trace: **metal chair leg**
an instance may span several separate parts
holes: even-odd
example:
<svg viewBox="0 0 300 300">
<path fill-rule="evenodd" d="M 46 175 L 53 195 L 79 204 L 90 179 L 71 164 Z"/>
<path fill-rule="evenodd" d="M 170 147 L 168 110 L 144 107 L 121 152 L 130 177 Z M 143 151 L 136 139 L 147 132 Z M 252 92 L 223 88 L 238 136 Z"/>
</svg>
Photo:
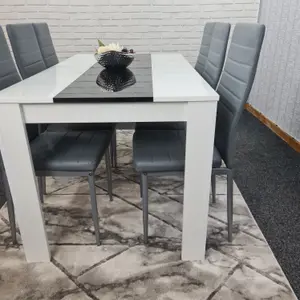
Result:
<svg viewBox="0 0 300 300">
<path fill-rule="evenodd" d="M 38 184 L 39 192 L 40 202 L 43 203 L 44 203 L 44 198 L 43 200 L 44 192 L 44 177 L 38 177 Z"/>
<path fill-rule="evenodd" d="M 92 215 L 94 226 L 96 239 L 96 243 L 99 247 L 100 243 L 100 238 L 99 223 L 99 219 L 98 212 L 96 195 L 95 182 L 94 174 L 92 173 L 91 172 L 88 176 L 89 187 L 90 191 L 91 204 L 92 208 Z"/>
<path fill-rule="evenodd" d="M 212 198 L 212 203 L 216 203 L 216 175 L 212 173 L 211 178 L 211 182 Z"/>
<path fill-rule="evenodd" d="M 5 197 L 7 201 L 7 206 L 9 219 L 11 232 L 12 240 L 13 244 L 17 244 L 17 238 L 16 234 L 17 232 L 16 227 L 15 214 L 14 210 L 14 206 L 10 191 L 7 179 L 6 174 L 3 175 L 4 183 L 4 189 Z"/>
<path fill-rule="evenodd" d="M 228 231 L 228 242 L 232 242 L 232 238 L 233 222 L 233 175 L 231 169 L 227 174 L 227 213 Z"/>
<path fill-rule="evenodd" d="M 143 224 L 144 240 L 144 244 L 147 244 L 148 242 L 148 179 L 147 174 L 143 173 L 141 176 L 142 190 L 143 199 L 142 200 L 143 218 Z"/>
<path fill-rule="evenodd" d="M 116 168 L 117 166 L 117 140 L 116 129 L 115 131 L 111 141 L 111 161 L 112 167 Z"/>
<path fill-rule="evenodd" d="M 46 179 L 45 175 L 43 178 L 42 176 L 43 186 L 43 194 L 46 195 L 47 195 Z"/>
<path fill-rule="evenodd" d="M 142 173 L 140 176 L 140 197 L 142 201 L 143 198 L 143 186 Z"/>
<path fill-rule="evenodd" d="M 106 170 L 107 176 L 108 190 L 110 201 L 113 201 L 112 188 L 112 172 L 111 168 L 110 153 L 109 148 L 107 148 L 105 155 Z"/>
</svg>

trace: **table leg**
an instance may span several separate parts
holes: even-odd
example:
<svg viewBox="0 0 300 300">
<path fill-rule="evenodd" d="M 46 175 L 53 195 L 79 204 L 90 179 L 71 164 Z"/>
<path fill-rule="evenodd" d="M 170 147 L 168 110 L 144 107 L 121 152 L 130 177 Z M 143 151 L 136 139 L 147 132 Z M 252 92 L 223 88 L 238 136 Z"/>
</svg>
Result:
<svg viewBox="0 0 300 300">
<path fill-rule="evenodd" d="M 45 262 L 50 261 L 49 251 L 42 212 L 36 183 L 34 171 L 28 139 L 23 117 L 22 108 L 17 104 L 1 104 L 0 111 L 0 146 L 4 164 L 14 204 L 16 216 L 20 230 L 26 257 L 28 262 Z"/>
<path fill-rule="evenodd" d="M 216 106 L 217 102 L 194 102 L 188 104 L 187 111 L 187 125 L 186 148 L 184 191 L 183 225 L 182 242 L 182 260 L 198 260 L 203 261 L 205 257 L 205 251 L 207 231 L 209 199 L 211 172 L 212 168 L 213 146 L 214 141 L 216 110 Z"/>
</svg>

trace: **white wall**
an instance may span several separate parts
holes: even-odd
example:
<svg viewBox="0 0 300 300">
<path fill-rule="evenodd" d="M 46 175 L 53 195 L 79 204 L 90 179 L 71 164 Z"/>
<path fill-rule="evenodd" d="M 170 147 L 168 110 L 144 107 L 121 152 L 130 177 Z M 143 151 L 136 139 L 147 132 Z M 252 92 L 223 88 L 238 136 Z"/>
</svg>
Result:
<svg viewBox="0 0 300 300">
<path fill-rule="evenodd" d="M 106 43 L 114 41 L 118 41 L 122 44 L 133 48 L 137 51 L 147 52 L 152 51 L 181 51 L 193 64 L 197 56 L 204 23 L 210 20 L 226 21 L 232 23 L 244 21 L 249 22 L 257 22 L 259 0 L 127 0 L 0 0 L 0 25 L 19 22 L 37 22 L 46 21 L 50 27 L 56 49 L 60 58 L 65 58 L 79 52 L 93 52 L 96 45 L 96 39 L 99 38 Z"/>
<path fill-rule="evenodd" d="M 291 136 L 300 141 L 300 0 L 261 0 L 261 9 L 259 21 L 265 24 L 267 29 L 255 80 L 249 100 L 249 103 Z"/>
</svg>

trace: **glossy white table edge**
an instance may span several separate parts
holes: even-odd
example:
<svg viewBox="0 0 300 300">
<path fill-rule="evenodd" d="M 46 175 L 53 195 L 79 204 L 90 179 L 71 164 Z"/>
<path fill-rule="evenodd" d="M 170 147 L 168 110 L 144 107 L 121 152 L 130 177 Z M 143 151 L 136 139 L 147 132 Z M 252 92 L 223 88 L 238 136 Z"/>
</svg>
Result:
<svg viewBox="0 0 300 300">
<path fill-rule="evenodd" d="M 180 53 L 155 53 L 151 55 L 153 92 L 154 102 L 159 102 L 214 101 L 218 101 L 218 95 L 209 85 L 194 69 Z M 46 70 L 16 84 L 0 92 L 0 103 L 38 104 L 53 103 L 53 97 L 63 90 L 93 65 L 95 64 L 95 59 L 92 54 L 78 54 Z"/>
<path fill-rule="evenodd" d="M 25 130 L 25 122 L 53 123 L 58 122 L 110 122 L 161 121 L 187 121 L 186 157 L 183 218 L 182 255 L 182 260 L 204 260 L 205 251 L 211 168 L 215 123 L 217 96 L 214 100 L 207 98 L 205 102 L 204 96 L 200 101 L 183 102 L 157 103 L 145 103 L 91 104 L 57 104 L 53 105 L 45 104 L 11 104 L 0 102 L 0 124 L 1 150 L 16 210 L 16 215 L 20 229 L 27 261 L 33 262 L 42 261 L 49 261 L 50 257 L 43 217 L 36 184 L 29 146 Z M 155 76 L 162 77 L 162 73 Z M 212 94 L 216 93 L 212 90 Z"/>
</svg>

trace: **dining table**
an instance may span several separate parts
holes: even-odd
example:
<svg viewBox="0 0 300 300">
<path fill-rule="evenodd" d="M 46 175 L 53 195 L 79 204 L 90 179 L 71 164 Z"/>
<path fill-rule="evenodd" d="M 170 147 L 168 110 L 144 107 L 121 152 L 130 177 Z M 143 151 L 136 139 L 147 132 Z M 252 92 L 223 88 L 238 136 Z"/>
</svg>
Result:
<svg viewBox="0 0 300 300">
<path fill-rule="evenodd" d="M 0 92 L 0 147 L 14 205 L 17 223 L 20 231 L 24 251 L 28 262 L 49 262 L 51 258 L 40 199 L 25 124 L 83 123 L 182 122 L 186 122 L 186 144 L 184 182 L 183 209 L 181 254 L 182 260 L 203 261 L 205 256 L 213 152 L 217 104 L 220 96 L 195 70 L 181 53 L 162 53 L 136 54 L 131 65 L 126 69 L 105 69 L 97 63 L 93 54 L 77 54 L 51 67 Z"/>
</svg>

